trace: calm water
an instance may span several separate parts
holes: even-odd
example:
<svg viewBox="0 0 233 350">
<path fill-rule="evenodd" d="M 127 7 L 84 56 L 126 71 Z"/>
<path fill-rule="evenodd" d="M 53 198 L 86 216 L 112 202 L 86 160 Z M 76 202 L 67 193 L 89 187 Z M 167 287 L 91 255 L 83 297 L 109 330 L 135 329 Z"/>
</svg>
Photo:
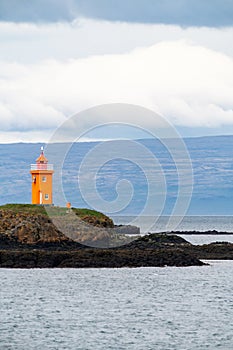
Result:
<svg viewBox="0 0 233 350">
<path fill-rule="evenodd" d="M 210 244 L 208 243 L 217 242 L 228 242 L 233 243 L 233 235 L 179 235 L 189 242 L 195 245 Z"/>
<path fill-rule="evenodd" d="M 179 225 L 174 229 L 177 231 L 199 231 L 201 232 L 215 230 L 219 232 L 225 232 L 229 233 L 225 235 L 205 235 L 182 235 L 182 237 L 193 244 L 207 244 L 212 242 L 221 241 L 229 242 L 233 243 L 233 234 L 228 234 L 233 232 L 233 216 L 185 216 L 181 221 Z M 168 216 L 161 216 L 150 230 L 150 232 L 166 232 L 167 230 Z M 114 216 L 114 222 L 118 224 L 131 224 L 135 217 L 131 216 Z M 143 235 L 148 232 L 144 228 L 148 226 L 148 220 L 149 219 L 145 217 L 141 217 L 138 227 L 139 225 L 141 232 L 142 236 Z M 151 222 L 150 218 L 149 222 Z"/>
<path fill-rule="evenodd" d="M 0 269 L 1 291 L 1 311 L 0 344 L 1 350 L 49 349 L 100 350 L 110 349 L 119 350 L 123 349 L 142 350 L 162 350 L 175 349 L 179 350 L 218 349 L 228 350 L 232 349 L 233 336 L 233 304 L 232 293 L 233 287 L 232 262 L 227 261 L 211 262 L 211 266 L 205 267 L 174 268 L 102 269 L 34 269 L 28 270 Z"/>
<path fill-rule="evenodd" d="M 180 231 L 202 231 L 200 232 L 215 230 L 217 231 L 233 233 L 233 216 L 186 216 L 178 220 L 179 224 L 178 226 L 173 227 L 173 230 Z M 150 232 L 165 232 L 167 229 L 167 225 L 169 220 L 169 216 L 160 216 L 156 222 L 155 218 L 141 216 L 139 219 L 139 225 L 142 232 L 147 233 L 146 229 L 151 222 L 154 225 L 150 228 Z M 136 217 L 132 216 L 113 216 L 114 222 L 117 224 L 131 224 Z"/>
</svg>

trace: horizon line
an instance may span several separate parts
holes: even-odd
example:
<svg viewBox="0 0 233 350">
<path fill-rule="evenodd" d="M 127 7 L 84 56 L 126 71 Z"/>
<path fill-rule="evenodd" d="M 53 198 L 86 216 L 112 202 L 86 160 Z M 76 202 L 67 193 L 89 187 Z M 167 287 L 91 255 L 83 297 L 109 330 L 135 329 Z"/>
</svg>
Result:
<svg viewBox="0 0 233 350">
<path fill-rule="evenodd" d="M 131 140 L 135 141 L 152 140 L 157 139 L 155 140 L 166 139 L 177 139 L 173 137 L 169 138 L 168 137 L 164 138 L 147 137 L 143 138 L 134 138 L 126 137 L 124 138 L 107 138 L 87 139 L 75 141 L 64 141 L 66 140 L 59 142 L 37 141 L 25 141 L 5 142 L 0 142 L 0 145 L 4 145 L 25 144 L 53 144 L 74 143 L 94 143 L 99 142 L 116 141 L 120 141 Z M 180 138 L 184 140 L 187 139 L 191 139 L 210 138 L 231 137 L 233 137 L 233 134 L 221 134 L 217 135 L 208 135 L 188 136 L 180 136 Z"/>
</svg>

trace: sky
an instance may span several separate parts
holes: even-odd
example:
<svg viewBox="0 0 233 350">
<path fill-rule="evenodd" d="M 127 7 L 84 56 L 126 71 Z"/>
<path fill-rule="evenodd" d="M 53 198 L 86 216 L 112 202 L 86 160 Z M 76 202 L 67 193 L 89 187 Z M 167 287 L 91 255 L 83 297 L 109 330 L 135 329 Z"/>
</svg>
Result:
<svg viewBox="0 0 233 350">
<path fill-rule="evenodd" d="M 125 103 L 136 104 L 150 109 L 162 115 L 184 136 L 191 136 L 233 134 L 233 0 L 73 0 L 0 0 L 0 143 L 19 142 L 46 142 L 57 128 L 68 118 L 76 113 L 100 104 L 113 103 Z M 92 132 L 87 138 L 115 137 L 116 127 L 112 132 L 103 128 L 100 132 Z M 137 133 L 130 129 L 123 132 L 125 137 L 138 137 Z M 123 129 L 119 128 L 118 137 Z"/>
</svg>

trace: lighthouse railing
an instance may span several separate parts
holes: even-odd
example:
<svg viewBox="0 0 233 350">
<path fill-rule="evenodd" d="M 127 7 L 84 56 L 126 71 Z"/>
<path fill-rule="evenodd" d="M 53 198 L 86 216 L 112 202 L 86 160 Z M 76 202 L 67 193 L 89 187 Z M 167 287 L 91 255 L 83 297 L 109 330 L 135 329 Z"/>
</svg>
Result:
<svg viewBox="0 0 233 350">
<path fill-rule="evenodd" d="M 53 164 L 46 164 L 48 163 L 43 164 L 37 163 L 39 164 L 31 164 L 31 170 L 53 170 Z"/>
</svg>

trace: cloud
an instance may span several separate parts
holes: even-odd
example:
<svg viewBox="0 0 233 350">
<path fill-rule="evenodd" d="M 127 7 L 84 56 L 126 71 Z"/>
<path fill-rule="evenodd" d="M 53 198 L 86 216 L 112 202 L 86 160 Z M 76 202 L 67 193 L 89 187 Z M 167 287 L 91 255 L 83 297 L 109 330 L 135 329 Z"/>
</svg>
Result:
<svg viewBox="0 0 233 350">
<path fill-rule="evenodd" d="M 0 65 L 0 114 L 1 130 L 4 135 L 8 133 L 29 132 L 37 133 L 40 129 L 41 141 L 70 115 L 82 110 L 98 104 L 123 102 L 141 105 L 160 112 L 173 124 L 184 127 L 216 127 L 224 125 L 233 126 L 233 59 L 221 53 L 183 41 L 162 42 L 149 47 L 139 48 L 124 54 L 94 56 L 87 58 L 59 61 L 51 60 L 29 65 L 5 63 Z"/>
<path fill-rule="evenodd" d="M 8 23 L 0 22 L 0 40 L 1 44 L 0 57 L 0 61 L 6 62 L 27 63 L 35 63 L 42 60 L 53 59 L 58 61 L 71 59 L 83 58 L 95 55 L 127 53 L 138 47 L 151 46 L 164 41 L 169 41 L 186 40 L 195 44 L 209 48 L 233 56 L 233 27 L 223 28 L 201 28 L 193 27 L 183 28 L 179 26 L 169 25 L 147 24 L 101 21 L 86 19 L 81 19 L 71 23 L 62 23 L 42 24 L 38 25 L 29 23 Z"/>
<path fill-rule="evenodd" d="M 226 0 L 154 0 L 68 0 L 20 0 L 1 0 L 0 5 L 0 21 L 28 22 L 48 22 L 71 21 L 78 17 L 83 17 L 96 18 L 114 21 L 150 23 L 178 24 L 184 26 L 207 26 L 211 27 L 226 26 L 233 26 L 233 5 L 232 1 Z"/>
</svg>

